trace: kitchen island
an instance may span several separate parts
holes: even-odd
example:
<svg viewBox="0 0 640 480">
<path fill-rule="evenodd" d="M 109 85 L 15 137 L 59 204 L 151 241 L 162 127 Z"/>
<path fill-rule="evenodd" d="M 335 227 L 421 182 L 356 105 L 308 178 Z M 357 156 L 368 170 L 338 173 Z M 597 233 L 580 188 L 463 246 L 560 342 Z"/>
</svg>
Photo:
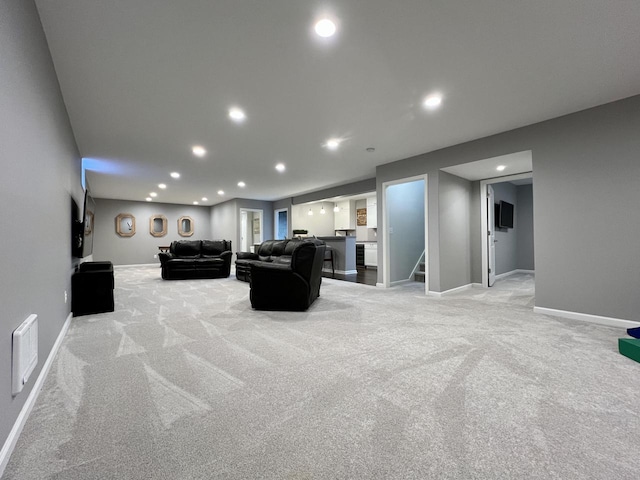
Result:
<svg viewBox="0 0 640 480">
<path fill-rule="evenodd" d="M 356 250 L 355 246 L 356 240 L 356 236 L 322 236 L 317 238 L 324 241 L 326 245 L 332 247 L 334 254 L 334 265 L 336 273 L 348 275 L 349 274 L 357 274 L 356 263 Z M 326 264 L 322 271 L 331 272 L 331 268 L 327 268 Z"/>
</svg>

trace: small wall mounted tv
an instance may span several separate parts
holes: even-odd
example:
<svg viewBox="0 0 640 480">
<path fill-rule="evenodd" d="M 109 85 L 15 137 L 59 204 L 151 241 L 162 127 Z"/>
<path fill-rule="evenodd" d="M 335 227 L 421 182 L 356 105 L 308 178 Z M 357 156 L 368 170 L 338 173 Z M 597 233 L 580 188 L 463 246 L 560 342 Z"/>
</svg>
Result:
<svg viewBox="0 0 640 480">
<path fill-rule="evenodd" d="M 514 205 L 505 201 L 501 201 L 497 206 L 496 223 L 498 228 L 513 228 L 514 220 Z"/>
</svg>

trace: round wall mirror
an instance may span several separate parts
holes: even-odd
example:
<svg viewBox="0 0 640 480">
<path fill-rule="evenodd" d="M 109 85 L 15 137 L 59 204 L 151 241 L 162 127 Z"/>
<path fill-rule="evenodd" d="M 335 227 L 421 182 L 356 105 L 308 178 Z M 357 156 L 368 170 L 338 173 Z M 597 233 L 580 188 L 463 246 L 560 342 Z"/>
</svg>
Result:
<svg viewBox="0 0 640 480">
<path fill-rule="evenodd" d="M 194 228 L 193 219 L 188 216 L 183 216 L 178 219 L 178 232 L 180 236 L 187 237 L 192 236 L 194 232 Z"/>
<path fill-rule="evenodd" d="M 159 214 L 150 217 L 150 234 L 155 237 L 164 237 L 167 233 L 167 220 L 165 216 Z"/>
</svg>

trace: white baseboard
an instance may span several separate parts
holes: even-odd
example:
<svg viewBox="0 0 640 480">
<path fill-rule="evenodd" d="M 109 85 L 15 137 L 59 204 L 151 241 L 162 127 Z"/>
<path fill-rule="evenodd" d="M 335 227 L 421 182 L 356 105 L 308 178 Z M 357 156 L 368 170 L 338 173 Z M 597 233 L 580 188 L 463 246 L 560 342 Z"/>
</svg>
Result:
<svg viewBox="0 0 640 480">
<path fill-rule="evenodd" d="M 356 274 L 358 273 L 357 270 L 349 270 L 347 271 L 335 269 L 335 273 L 337 274 L 346 275 Z M 331 269 L 329 268 L 323 268 L 322 272 L 325 273 L 333 273 Z"/>
<path fill-rule="evenodd" d="M 450 294 L 458 292 L 472 288 L 473 284 L 468 284 L 462 286 L 447 290 L 442 292 L 430 291 L 429 290 L 429 295 L 439 297 Z"/>
<path fill-rule="evenodd" d="M 511 271 L 496 275 L 495 277 L 496 279 L 500 279 L 516 274 L 520 273 L 531 274 L 535 274 L 535 270 L 516 269 Z"/>
<path fill-rule="evenodd" d="M 532 309 L 536 313 L 581 321 L 613 327 L 628 328 L 640 327 L 640 322 L 623 319 L 588 314 L 576 312 L 560 310 L 536 306 Z"/>
<path fill-rule="evenodd" d="M 0 452 L 0 477 L 2 476 L 17 442 L 21 432 L 35 404 L 54 359 L 61 344 L 68 330 L 72 317 L 72 313 L 69 313 L 57 338 L 30 393 L 19 414 Z"/>
<path fill-rule="evenodd" d="M 385 288 L 385 287 L 384 283 L 376 283 L 376 287 L 381 288 Z"/>
</svg>

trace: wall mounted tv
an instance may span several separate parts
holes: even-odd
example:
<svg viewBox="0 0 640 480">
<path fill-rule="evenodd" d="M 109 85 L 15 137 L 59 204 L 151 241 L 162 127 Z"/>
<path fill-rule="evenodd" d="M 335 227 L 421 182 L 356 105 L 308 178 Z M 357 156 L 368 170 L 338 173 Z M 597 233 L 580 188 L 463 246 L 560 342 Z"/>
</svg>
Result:
<svg viewBox="0 0 640 480">
<path fill-rule="evenodd" d="M 504 201 L 500 201 L 500 203 L 496 205 L 497 209 L 496 220 L 497 227 L 502 228 L 513 228 L 514 220 L 514 205 L 510 203 Z"/>
<path fill-rule="evenodd" d="M 92 254 L 96 205 L 88 190 L 85 190 L 81 220 L 75 220 L 73 226 L 73 233 L 72 237 L 73 253 L 75 257 L 82 258 L 86 257 Z"/>
</svg>

